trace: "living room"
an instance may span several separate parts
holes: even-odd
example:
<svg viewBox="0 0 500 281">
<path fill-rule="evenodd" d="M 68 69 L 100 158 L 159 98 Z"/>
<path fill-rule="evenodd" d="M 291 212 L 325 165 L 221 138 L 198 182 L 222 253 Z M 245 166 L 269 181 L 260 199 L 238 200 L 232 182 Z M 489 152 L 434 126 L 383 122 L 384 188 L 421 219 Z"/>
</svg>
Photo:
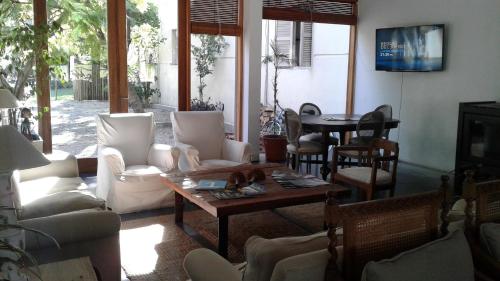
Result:
<svg viewBox="0 0 500 281">
<path fill-rule="evenodd" d="M 1 132 L 2 214 L 6 225 L 0 240 L 19 246 L 21 259 L 8 254 L 0 271 L 5 280 L 37 280 L 24 277 L 30 266 L 46 280 L 74 280 L 78 274 L 84 280 L 418 280 L 499 280 L 499 199 L 498 104 L 460 104 L 468 102 L 499 102 L 500 57 L 496 51 L 500 43 L 499 1 L 343 1 L 214 0 L 210 1 L 90 1 L 86 8 L 71 0 L 0 1 L 0 29 L 7 39 L 0 39 L 0 100 L 3 107 Z M 442 27 L 442 65 L 433 72 L 410 69 L 377 70 L 379 33 L 391 28 Z M 93 23 L 73 21 L 76 10 L 87 16 L 99 11 L 105 40 L 90 47 L 81 44 L 76 34 Z M 43 38 L 45 20 L 52 26 L 57 15 L 66 15 L 69 20 L 46 35 L 49 41 L 29 39 L 17 46 L 21 29 L 10 17 L 16 13 L 33 22 L 24 32 Z M 360 130 L 363 116 L 386 104 L 392 115 L 383 117 L 379 135 L 364 143 L 365 133 L 377 134 L 373 128 Z M 289 49 L 280 44 L 284 61 L 272 50 L 272 41 L 284 41 L 279 22 L 290 23 Z M 27 61 L 13 46 L 31 49 L 33 61 L 25 80 L 19 65 Z M 56 239 L 60 249 L 42 235 L 8 229 L 16 224 L 42 231 Z M 281 135 L 281 150 L 269 149 L 263 137 L 267 133 Z M 300 104 L 315 103 L 320 115 L 303 117 Z M 31 144 L 7 127 L 17 127 L 19 133 L 26 118 Z M 381 247 L 362 258 L 354 249 L 364 249 L 370 242 Z M 212 186 L 223 185 L 223 194 L 200 189 L 202 181 Z M 203 58 L 204 44 L 222 48 Z M 386 185 L 377 186 L 379 174 L 387 171 Z M 378 222 L 365 230 L 355 228 L 367 221 Z M 279 160 L 267 158 L 270 151 L 281 151 Z M 307 45 L 307 28 L 311 28 L 312 45 Z M 202 74 L 202 58 L 214 63 L 205 63 L 206 75 Z M 55 56 L 45 60 L 42 49 Z M 360 183 L 361 172 L 366 173 L 367 182 Z M 276 89 L 273 84 L 274 75 L 279 76 Z M 88 91 L 89 100 L 78 100 Z M 39 268 L 25 254 L 33 255 Z M 32 111 L 24 116 L 21 107 Z M 410 238 L 400 233 L 417 233 Z M 380 114 L 371 114 L 369 123 Z"/>
</svg>

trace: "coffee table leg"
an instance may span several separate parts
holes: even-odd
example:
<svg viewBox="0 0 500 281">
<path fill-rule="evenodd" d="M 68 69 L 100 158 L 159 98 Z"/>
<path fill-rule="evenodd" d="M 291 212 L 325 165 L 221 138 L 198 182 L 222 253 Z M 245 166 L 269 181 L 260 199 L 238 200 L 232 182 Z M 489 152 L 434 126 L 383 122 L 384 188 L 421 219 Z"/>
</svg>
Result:
<svg viewBox="0 0 500 281">
<path fill-rule="evenodd" d="M 330 138 L 329 131 L 327 130 L 323 130 L 322 133 L 323 138 L 322 149 L 323 150 L 322 157 L 322 166 L 320 170 L 321 174 L 322 174 L 323 180 L 326 180 L 327 176 L 330 172 L 330 170 L 328 167 L 328 151 Z"/>
<path fill-rule="evenodd" d="M 175 223 L 178 224 L 182 224 L 183 222 L 183 217 L 184 203 L 184 199 L 182 195 L 176 192 L 175 193 Z"/>
<path fill-rule="evenodd" d="M 221 256 L 225 258 L 229 257 L 228 256 L 228 218 L 227 216 L 223 216 L 218 218 L 218 251 Z"/>
</svg>

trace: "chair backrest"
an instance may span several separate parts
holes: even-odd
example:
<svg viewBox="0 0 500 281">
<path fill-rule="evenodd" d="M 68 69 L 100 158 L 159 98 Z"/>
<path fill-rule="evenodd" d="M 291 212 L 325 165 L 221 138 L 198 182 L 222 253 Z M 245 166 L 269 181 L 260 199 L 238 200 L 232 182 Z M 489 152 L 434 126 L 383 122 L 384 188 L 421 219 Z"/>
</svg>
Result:
<svg viewBox="0 0 500 281">
<path fill-rule="evenodd" d="M 396 173 L 397 169 L 399 154 L 399 143 L 395 142 L 385 139 L 379 138 L 373 140 L 371 144 L 371 152 L 375 151 L 379 151 L 381 156 L 382 156 L 388 160 L 381 161 L 381 166 L 380 168 L 386 171 L 391 172 L 393 177 L 393 181 L 395 182 Z M 390 171 L 391 167 L 392 162 L 392 172 Z"/>
<path fill-rule="evenodd" d="M 383 113 L 386 121 L 392 119 L 392 106 L 387 104 L 379 106 L 373 111 L 378 111 Z M 390 129 L 384 129 L 384 131 L 382 135 L 384 138 L 388 139 L 389 135 Z"/>
<path fill-rule="evenodd" d="M 466 179 L 464 183 L 463 196 L 467 203 L 465 212 L 466 216 L 466 226 L 468 231 L 472 231 L 476 234 L 479 234 L 480 225 L 483 223 L 493 222 L 500 223 L 500 180 L 496 180 L 478 183 L 473 180 L 473 171 L 466 171 Z M 475 216 L 474 220 L 473 204 L 474 200 L 476 205 Z"/>
<path fill-rule="evenodd" d="M 320 108 L 316 105 L 312 103 L 305 103 L 301 105 L 299 111 L 299 115 L 320 115 L 322 114 Z"/>
<path fill-rule="evenodd" d="M 122 113 L 118 114 L 99 114 L 96 121 L 97 125 L 97 139 L 99 147 L 104 146 L 114 147 L 119 150 L 122 154 L 126 165 L 143 165 L 147 163 L 148 154 L 151 146 L 154 142 L 155 126 L 153 113 Z"/>
<path fill-rule="evenodd" d="M 225 138 L 224 117 L 223 112 L 217 111 L 192 111 L 190 112 L 172 112 L 171 117 L 174 139 L 177 144 L 178 142 L 194 146 L 199 152 L 199 156 L 200 160 L 217 159 L 222 159 L 222 150 Z"/>
<path fill-rule="evenodd" d="M 356 129 L 357 137 L 360 145 L 366 145 L 370 144 L 372 140 L 377 138 L 381 138 L 384 131 L 385 125 L 385 118 L 383 113 L 379 111 L 373 111 L 366 114 L 362 116 L 358 122 Z"/>
<path fill-rule="evenodd" d="M 302 125 L 300 117 L 295 111 L 289 108 L 285 108 L 285 124 L 287 139 L 288 143 L 296 146 L 299 147 L 299 139 L 302 134 Z"/>
<path fill-rule="evenodd" d="M 326 280 L 337 280 L 340 275 L 345 280 L 360 280 L 362 271 L 367 262 L 392 257 L 397 254 L 414 248 L 438 238 L 439 234 L 438 227 L 438 212 L 440 205 L 446 198 L 445 193 L 441 192 L 426 193 L 412 196 L 369 201 L 339 206 L 334 197 L 334 192 L 328 192 L 325 210 L 325 221 L 328 226 L 328 235 L 330 239 L 328 249 L 332 257 L 327 267 Z M 339 225 L 343 225 L 343 267 L 340 271 L 336 265 L 338 254 L 335 248 L 337 244 L 337 236 L 334 231 Z"/>
</svg>

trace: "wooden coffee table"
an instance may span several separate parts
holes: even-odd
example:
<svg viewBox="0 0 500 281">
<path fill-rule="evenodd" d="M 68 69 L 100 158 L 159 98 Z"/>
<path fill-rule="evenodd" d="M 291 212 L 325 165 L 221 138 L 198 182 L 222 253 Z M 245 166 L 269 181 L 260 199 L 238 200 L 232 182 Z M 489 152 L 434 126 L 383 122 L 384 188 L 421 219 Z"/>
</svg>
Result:
<svg viewBox="0 0 500 281">
<path fill-rule="evenodd" d="M 218 219 L 218 253 L 224 257 L 227 257 L 228 251 L 228 217 L 231 215 L 247 213 L 290 206 L 326 201 L 326 191 L 335 191 L 339 197 L 350 195 L 350 189 L 338 185 L 328 184 L 321 186 L 309 188 L 286 189 L 272 179 L 271 175 L 274 170 L 290 170 L 286 166 L 279 164 L 265 164 L 253 165 L 249 164 L 235 167 L 214 169 L 185 173 L 175 173 L 164 175 L 161 180 L 167 187 L 175 191 L 175 221 L 177 225 L 183 227 L 183 221 L 184 199 L 185 199 L 198 206 L 210 214 Z M 263 183 L 266 189 L 266 194 L 260 195 L 254 197 L 238 199 L 220 200 L 211 195 L 208 191 L 196 191 L 194 187 L 200 179 L 227 179 L 231 173 L 238 171 L 246 175 L 251 170 L 257 168 L 261 169 L 266 173 L 266 178 Z"/>
</svg>

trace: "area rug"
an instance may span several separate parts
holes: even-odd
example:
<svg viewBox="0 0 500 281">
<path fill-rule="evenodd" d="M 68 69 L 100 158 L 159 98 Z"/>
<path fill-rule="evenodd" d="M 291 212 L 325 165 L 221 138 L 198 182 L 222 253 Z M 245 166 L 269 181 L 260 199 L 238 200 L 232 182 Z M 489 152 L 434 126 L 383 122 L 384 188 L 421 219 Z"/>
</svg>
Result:
<svg viewBox="0 0 500 281">
<path fill-rule="evenodd" d="M 167 214 L 124 221 L 120 230 L 121 250 L 121 263 L 126 276 L 132 281 L 183 280 L 188 279 L 182 267 L 183 258 L 190 251 L 204 246 L 174 224 L 174 214 Z M 323 203 L 319 203 L 278 209 L 271 211 L 264 211 L 241 215 L 231 216 L 229 222 L 229 261 L 236 263 L 244 261 L 244 244 L 249 237 L 256 235 L 267 238 L 307 235 L 322 230 L 323 222 Z M 203 240 L 215 245 L 217 241 L 217 220 L 201 210 L 193 210 L 184 213 L 184 222 L 199 234 Z"/>
</svg>

